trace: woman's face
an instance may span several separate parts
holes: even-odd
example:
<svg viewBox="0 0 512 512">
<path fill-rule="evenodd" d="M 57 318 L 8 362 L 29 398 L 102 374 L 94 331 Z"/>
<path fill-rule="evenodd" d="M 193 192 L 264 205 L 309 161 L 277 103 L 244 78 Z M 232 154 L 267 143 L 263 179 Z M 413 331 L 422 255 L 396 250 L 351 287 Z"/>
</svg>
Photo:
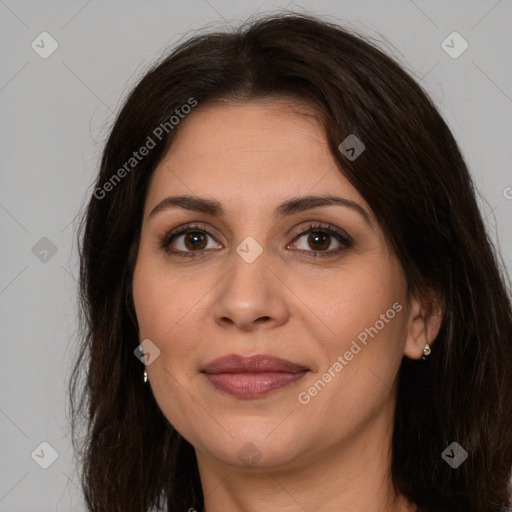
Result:
<svg viewBox="0 0 512 512">
<path fill-rule="evenodd" d="M 149 339 L 161 352 L 147 368 L 152 391 L 164 415 L 195 448 L 199 459 L 232 465 L 283 468 L 346 448 L 358 439 L 384 439 L 393 418 L 397 372 L 404 354 L 419 359 L 425 339 L 419 327 L 417 302 L 407 299 L 405 278 L 396 256 L 391 253 L 371 208 L 343 176 L 329 151 L 323 130 L 314 117 L 293 113 L 283 101 L 213 106 L 192 112 L 183 122 L 168 153 L 155 170 L 147 195 L 133 288 L 141 341 Z M 246 357 L 257 355 L 274 356 L 294 363 L 297 367 L 272 366 L 269 361 L 241 370 L 222 365 L 205 373 L 205 367 L 215 359 L 234 354 Z M 199 202 L 167 199 L 178 195 L 209 202 L 206 209 Z M 341 198 L 338 203 L 321 204 L 324 196 Z M 166 236 L 173 230 L 189 229 L 189 233 Z"/>
</svg>

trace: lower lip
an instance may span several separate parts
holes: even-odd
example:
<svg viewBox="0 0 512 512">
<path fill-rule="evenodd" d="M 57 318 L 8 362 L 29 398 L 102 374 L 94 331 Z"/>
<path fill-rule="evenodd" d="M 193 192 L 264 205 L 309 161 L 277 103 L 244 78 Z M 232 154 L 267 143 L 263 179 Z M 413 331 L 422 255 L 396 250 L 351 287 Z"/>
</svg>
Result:
<svg viewBox="0 0 512 512">
<path fill-rule="evenodd" d="M 211 384 L 219 390 L 237 397 L 246 398 L 255 398 L 263 396 L 275 390 L 283 388 L 293 384 L 304 377 L 304 376 L 309 371 L 305 370 L 300 372 L 284 372 L 234 373 L 223 373 L 215 374 L 203 373 Z"/>
</svg>

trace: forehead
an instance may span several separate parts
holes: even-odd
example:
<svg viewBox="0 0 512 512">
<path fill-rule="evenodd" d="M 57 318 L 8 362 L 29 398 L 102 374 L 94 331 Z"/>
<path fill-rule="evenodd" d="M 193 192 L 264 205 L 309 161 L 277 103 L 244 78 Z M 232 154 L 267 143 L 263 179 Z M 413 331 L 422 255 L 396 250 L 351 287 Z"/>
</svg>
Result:
<svg viewBox="0 0 512 512">
<path fill-rule="evenodd" d="M 187 194 L 214 197 L 228 206 L 237 201 L 240 207 L 254 205 L 258 198 L 265 199 L 265 204 L 276 204 L 292 196 L 311 194 L 337 193 L 369 207 L 340 171 L 339 164 L 330 152 L 322 124 L 311 107 L 283 100 L 233 103 L 199 107 L 183 120 L 167 153 L 154 171 L 148 194 L 148 208 L 170 194 Z"/>
</svg>

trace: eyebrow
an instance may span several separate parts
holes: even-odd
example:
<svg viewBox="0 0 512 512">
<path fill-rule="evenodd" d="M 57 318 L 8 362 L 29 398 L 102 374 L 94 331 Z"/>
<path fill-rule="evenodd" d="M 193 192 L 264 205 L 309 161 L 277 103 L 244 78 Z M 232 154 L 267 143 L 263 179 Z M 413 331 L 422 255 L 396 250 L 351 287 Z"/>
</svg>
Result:
<svg viewBox="0 0 512 512">
<path fill-rule="evenodd" d="M 356 202 L 340 197 L 332 195 L 309 195 L 289 199 L 277 206 L 273 215 L 275 221 L 287 216 L 300 212 L 323 206 L 336 205 L 347 207 L 359 213 L 364 219 L 367 224 L 373 229 L 373 226 L 369 215 L 365 209 Z M 153 208 L 149 214 L 150 218 L 159 213 L 174 208 L 180 208 L 224 218 L 225 212 L 220 202 L 216 200 L 202 197 L 187 195 L 171 196 L 164 199 Z"/>
</svg>

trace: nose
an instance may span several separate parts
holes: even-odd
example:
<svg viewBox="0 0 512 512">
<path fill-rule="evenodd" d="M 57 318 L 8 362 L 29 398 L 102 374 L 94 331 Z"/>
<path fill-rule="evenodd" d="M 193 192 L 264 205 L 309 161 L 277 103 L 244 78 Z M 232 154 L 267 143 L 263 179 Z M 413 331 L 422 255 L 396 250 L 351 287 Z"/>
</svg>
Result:
<svg viewBox="0 0 512 512">
<path fill-rule="evenodd" d="M 247 261 L 236 252 L 233 252 L 231 268 L 215 289 L 218 295 L 214 301 L 213 314 L 216 323 L 223 327 L 247 331 L 258 329 L 276 327 L 285 323 L 289 315 L 289 306 L 286 299 L 288 289 L 279 276 L 279 272 L 275 264 L 273 266 L 264 249 L 261 254 L 252 262 Z"/>
</svg>

